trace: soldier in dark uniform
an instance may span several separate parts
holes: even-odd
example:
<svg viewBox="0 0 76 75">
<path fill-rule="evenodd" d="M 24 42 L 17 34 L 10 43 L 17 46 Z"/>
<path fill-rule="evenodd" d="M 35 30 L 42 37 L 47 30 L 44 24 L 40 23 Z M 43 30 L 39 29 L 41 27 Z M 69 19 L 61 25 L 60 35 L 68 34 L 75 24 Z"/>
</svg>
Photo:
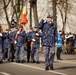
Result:
<svg viewBox="0 0 76 75">
<path fill-rule="evenodd" d="M 6 31 L 3 35 L 4 41 L 3 45 L 4 49 L 4 58 L 7 57 L 8 61 L 10 61 L 10 57 L 11 45 L 11 41 L 9 31 L 9 29 L 6 29 Z"/>
<path fill-rule="evenodd" d="M 0 64 L 2 64 L 3 63 L 2 58 L 2 35 L 3 37 L 2 33 L 2 29 L 0 27 Z"/>
<path fill-rule="evenodd" d="M 16 46 L 16 62 L 19 63 L 19 62 L 24 63 L 25 62 L 24 57 L 24 45 L 26 38 L 26 32 L 24 31 L 22 26 L 18 28 L 20 29 L 18 30 L 15 38 Z"/>
<path fill-rule="evenodd" d="M 34 64 L 36 62 L 37 64 L 41 63 L 39 61 L 39 56 L 40 44 L 40 34 L 38 30 L 38 27 L 36 25 L 34 28 L 34 33 L 33 31 L 32 37 L 31 50 L 31 60 Z"/>
<path fill-rule="evenodd" d="M 15 36 L 18 30 L 18 26 L 17 25 L 14 29 L 14 31 L 10 33 L 11 43 L 11 62 L 13 62 L 15 57 Z"/>
<path fill-rule="evenodd" d="M 53 18 L 50 14 L 49 16 L 48 14 L 47 19 L 45 23 L 44 20 L 41 20 L 39 24 L 39 27 L 42 31 L 42 44 L 44 49 L 45 61 L 45 70 L 49 70 L 49 67 L 52 71 L 54 69 L 53 66 L 54 59 L 55 51 L 55 44 L 57 41 L 57 29 L 56 25 L 53 24 L 55 23 L 52 23 Z"/>
<path fill-rule="evenodd" d="M 31 61 L 30 60 L 30 56 L 31 50 L 30 51 L 31 47 L 31 44 L 33 31 L 33 30 L 32 26 L 27 34 L 27 62 Z"/>
</svg>

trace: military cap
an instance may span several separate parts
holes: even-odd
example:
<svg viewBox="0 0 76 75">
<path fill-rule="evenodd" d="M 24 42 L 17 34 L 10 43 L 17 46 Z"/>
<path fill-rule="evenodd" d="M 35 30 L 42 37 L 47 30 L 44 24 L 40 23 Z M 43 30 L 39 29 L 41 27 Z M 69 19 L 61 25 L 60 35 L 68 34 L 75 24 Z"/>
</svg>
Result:
<svg viewBox="0 0 76 75">
<path fill-rule="evenodd" d="M 13 27 L 16 29 L 18 29 L 18 26 Z"/>
<path fill-rule="evenodd" d="M 30 27 L 30 29 L 33 29 L 33 27 Z"/>
<path fill-rule="evenodd" d="M 11 31 L 11 29 L 6 29 L 6 31 Z"/>
<path fill-rule="evenodd" d="M 59 32 L 62 32 L 62 30 L 59 30 Z"/>
<path fill-rule="evenodd" d="M 34 28 L 38 28 L 38 26 L 34 26 Z"/>
<path fill-rule="evenodd" d="M 49 14 L 47 17 L 48 18 L 53 18 L 53 16 Z"/>
</svg>

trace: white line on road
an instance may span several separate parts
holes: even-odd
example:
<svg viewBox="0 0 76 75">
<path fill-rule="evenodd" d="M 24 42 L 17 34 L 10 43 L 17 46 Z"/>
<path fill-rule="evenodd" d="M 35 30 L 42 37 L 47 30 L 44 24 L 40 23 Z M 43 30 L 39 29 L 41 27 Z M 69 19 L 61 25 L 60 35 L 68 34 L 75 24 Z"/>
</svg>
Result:
<svg viewBox="0 0 76 75">
<path fill-rule="evenodd" d="M 5 75 L 11 75 L 5 72 L 0 72 L 0 74 Z"/>
<path fill-rule="evenodd" d="M 57 61 L 61 63 L 63 63 L 74 64 L 76 65 L 76 62 L 67 61 L 63 60 L 62 61 L 56 60 Z"/>
<path fill-rule="evenodd" d="M 45 69 L 37 67 L 31 66 L 24 64 L 23 64 L 11 63 L 12 64 L 23 66 L 31 68 L 40 70 L 45 71 Z M 67 74 L 66 74 L 54 71 L 46 71 L 49 72 L 60 75 L 69 75 Z"/>
<path fill-rule="evenodd" d="M 61 63 L 73 64 L 76 64 L 76 62 L 74 62 L 67 60 L 53 60 L 58 62 Z M 40 58 L 40 60 L 45 61 L 44 58 Z"/>
</svg>

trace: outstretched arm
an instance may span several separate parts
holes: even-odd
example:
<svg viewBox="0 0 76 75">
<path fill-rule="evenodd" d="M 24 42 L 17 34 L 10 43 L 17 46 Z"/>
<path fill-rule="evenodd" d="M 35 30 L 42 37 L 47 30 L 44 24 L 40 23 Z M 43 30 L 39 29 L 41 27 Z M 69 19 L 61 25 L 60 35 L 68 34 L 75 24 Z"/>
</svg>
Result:
<svg viewBox="0 0 76 75">
<path fill-rule="evenodd" d="M 44 20 L 42 19 L 39 23 L 39 24 L 38 28 L 41 29 L 42 29 L 44 24 Z"/>
</svg>

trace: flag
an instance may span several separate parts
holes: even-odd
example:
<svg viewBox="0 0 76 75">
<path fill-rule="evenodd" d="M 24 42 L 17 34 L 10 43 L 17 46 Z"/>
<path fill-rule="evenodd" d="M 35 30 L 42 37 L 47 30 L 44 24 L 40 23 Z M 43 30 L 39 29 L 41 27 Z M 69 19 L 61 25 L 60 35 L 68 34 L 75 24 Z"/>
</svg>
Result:
<svg viewBox="0 0 76 75">
<path fill-rule="evenodd" d="M 27 12 L 27 7 L 26 2 L 24 2 L 23 11 L 21 17 L 21 22 L 20 20 L 21 25 L 26 26 L 27 22 L 28 24 Z"/>
</svg>

